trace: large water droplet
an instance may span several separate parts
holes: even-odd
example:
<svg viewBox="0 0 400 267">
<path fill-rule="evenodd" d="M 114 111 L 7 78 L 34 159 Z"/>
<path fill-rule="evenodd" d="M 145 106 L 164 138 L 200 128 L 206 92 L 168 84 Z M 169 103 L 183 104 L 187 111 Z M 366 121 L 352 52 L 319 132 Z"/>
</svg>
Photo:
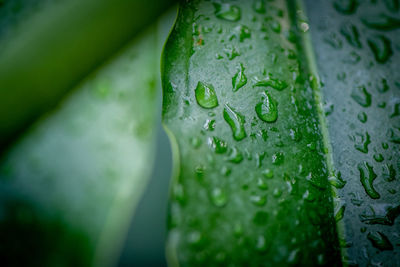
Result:
<svg viewBox="0 0 400 267">
<path fill-rule="evenodd" d="M 277 102 L 270 95 L 268 91 L 265 91 L 263 99 L 263 101 L 256 104 L 255 109 L 257 115 L 262 121 L 267 122 L 274 122 L 277 120 L 278 116 Z"/>
<path fill-rule="evenodd" d="M 341 33 L 346 39 L 349 43 L 351 45 L 357 48 L 361 48 L 362 46 L 359 39 L 359 34 L 358 30 L 355 25 L 352 24 L 348 22 L 346 22 L 346 23 L 342 25 L 340 31 Z"/>
<path fill-rule="evenodd" d="M 399 28 L 400 28 L 400 19 L 398 18 L 392 17 L 381 13 L 381 14 L 373 16 L 366 16 L 361 18 L 361 21 L 368 27 L 379 30 L 393 30 Z"/>
<path fill-rule="evenodd" d="M 227 144 L 226 142 L 222 140 L 217 137 L 211 137 L 209 138 L 208 139 L 208 145 L 212 148 L 214 152 L 218 154 L 222 154 L 226 152 L 227 150 Z"/>
<path fill-rule="evenodd" d="M 380 198 L 380 194 L 376 191 L 373 185 L 373 183 L 377 176 L 374 171 L 372 166 L 367 162 L 362 163 L 364 164 L 358 164 L 358 169 L 360 173 L 360 179 L 363 186 L 367 194 L 373 199 L 378 199 Z"/>
<path fill-rule="evenodd" d="M 214 108 L 214 107 L 218 106 L 218 101 L 214 88 L 211 84 L 207 84 L 199 81 L 195 90 L 195 95 L 197 103 L 202 107 L 208 109 Z"/>
<path fill-rule="evenodd" d="M 226 3 L 214 3 L 216 17 L 224 20 L 231 21 L 239 21 L 241 17 L 241 11 L 239 7 L 235 5 L 233 5 Z"/>
<path fill-rule="evenodd" d="M 376 61 L 379 63 L 384 63 L 392 56 L 393 52 L 391 46 L 391 40 L 382 35 L 375 35 L 370 37 L 369 37 L 367 41 L 369 46 L 372 51 Z"/>
<path fill-rule="evenodd" d="M 393 246 L 387 237 L 382 233 L 378 231 L 376 232 L 369 232 L 367 236 L 367 237 L 371 242 L 374 247 L 377 248 L 382 251 L 385 250 L 393 250 Z"/>
<path fill-rule="evenodd" d="M 239 67 L 235 75 L 233 76 L 232 81 L 233 91 L 235 91 L 235 92 L 242 87 L 247 83 L 247 77 L 245 76 L 243 64 L 240 63 Z"/>
<path fill-rule="evenodd" d="M 252 38 L 251 37 L 251 29 L 244 25 L 238 25 L 234 30 L 235 34 L 232 36 L 237 36 L 240 42 L 242 42 L 246 39 Z"/>
<path fill-rule="evenodd" d="M 352 91 L 351 96 L 351 98 L 355 101 L 360 105 L 364 107 L 368 107 L 370 106 L 372 101 L 371 96 L 371 94 L 366 90 L 365 86 L 360 86 L 358 87 Z"/>
<path fill-rule="evenodd" d="M 245 138 L 246 134 L 244 126 L 245 120 L 244 116 L 237 112 L 227 105 L 226 104 L 223 112 L 223 116 L 225 120 L 229 125 L 232 129 L 233 137 L 235 140 L 239 141 Z"/>
<path fill-rule="evenodd" d="M 334 8 L 339 12 L 343 14 L 351 14 L 355 12 L 357 8 L 358 4 L 358 1 L 356 0 L 335 0 L 334 3 Z"/>
<path fill-rule="evenodd" d="M 211 194 L 211 200 L 213 204 L 217 207 L 222 207 L 226 205 L 227 203 L 227 196 L 225 192 L 220 188 L 216 187 L 218 188 L 214 188 Z"/>
</svg>

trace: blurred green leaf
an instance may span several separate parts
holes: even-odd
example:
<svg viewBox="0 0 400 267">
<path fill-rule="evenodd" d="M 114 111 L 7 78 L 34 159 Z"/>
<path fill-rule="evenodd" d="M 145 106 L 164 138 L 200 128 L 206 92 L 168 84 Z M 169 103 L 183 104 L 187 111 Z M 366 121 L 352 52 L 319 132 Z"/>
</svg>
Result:
<svg viewBox="0 0 400 267">
<path fill-rule="evenodd" d="M 23 129 L 40 115 L 54 107 L 69 89 L 73 87 L 91 71 L 116 51 L 136 34 L 148 25 L 171 4 L 173 0 L 117 0 L 113 1 L 103 0 L 5 0 L 0 6 L 0 150 Z"/>
</svg>

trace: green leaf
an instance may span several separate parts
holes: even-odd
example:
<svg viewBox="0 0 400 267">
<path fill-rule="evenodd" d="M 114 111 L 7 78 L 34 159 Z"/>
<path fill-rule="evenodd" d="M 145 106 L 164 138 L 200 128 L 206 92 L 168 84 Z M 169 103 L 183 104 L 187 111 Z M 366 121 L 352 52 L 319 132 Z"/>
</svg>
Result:
<svg viewBox="0 0 400 267">
<path fill-rule="evenodd" d="M 397 1 L 368 1 L 364 2 L 354 1 L 357 5 L 357 10 L 353 15 L 344 16 L 336 10 L 332 1 L 312 1 L 307 0 L 306 5 L 310 21 L 310 27 L 317 66 L 323 85 L 321 89 L 326 103 L 333 107 L 333 111 L 327 118 L 333 161 L 336 169 L 346 183 L 344 187 L 338 188 L 334 200 L 338 207 L 345 206 L 344 214 L 338 224 L 342 247 L 343 264 L 364 266 L 378 262 L 385 266 L 396 266 L 400 261 L 399 247 L 400 239 L 399 217 L 400 213 L 400 178 L 400 145 L 397 141 L 400 134 L 400 115 L 398 111 L 400 104 L 400 49 L 400 29 L 397 22 L 400 17 Z M 354 41 L 342 35 L 340 25 L 350 24 L 359 34 L 358 39 L 361 46 L 354 46 Z M 333 37 L 342 43 L 341 47 L 332 47 Z"/>
<path fill-rule="evenodd" d="M 65 94 L 90 72 L 129 41 L 136 34 L 148 25 L 171 4 L 173 0 L 117 0 L 113 1 L 103 0 L 2 0 L 0 4 L 0 147 L 1 151 L 14 138 L 16 134 L 23 130 L 42 114 L 55 107 Z"/>
<path fill-rule="evenodd" d="M 389 1 L 377 3 L 373 1 L 359 5 L 358 1 L 306 1 L 306 6 L 300 1 L 224 1 L 224 14 L 220 6 L 201 0 L 181 5 L 180 15 L 164 51 L 163 73 L 164 100 L 163 119 L 174 146 L 176 173 L 171 187 L 169 224 L 168 255 L 170 264 L 187 266 L 244 265 L 256 266 L 271 265 L 366 265 L 379 262 L 389 266 L 398 264 L 400 259 L 396 245 L 400 244 L 398 225 L 394 222 L 399 215 L 400 129 L 400 108 L 399 44 L 398 9 L 387 8 L 395 5 Z M 207 110 L 196 103 L 194 96 L 195 85 L 200 82 L 211 85 L 219 104 Z M 238 27 L 246 27 L 249 38 L 241 39 L 234 34 Z M 239 75 L 247 78 L 240 88 L 235 88 Z M 212 119 L 214 128 L 205 127 Z M 233 13 L 239 14 L 232 20 Z"/>
<path fill-rule="evenodd" d="M 1 192 L 0 205 L 1 210 L 0 229 L 2 244 L 0 248 L 3 264 L 27 266 L 106 266 L 113 265 L 117 259 L 133 213 L 149 177 L 154 156 L 155 130 L 157 116 L 158 84 L 158 60 L 162 50 L 158 48 L 157 29 L 153 26 L 102 67 L 83 81 L 63 102 L 53 113 L 49 114 L 35 125 L 4 157 L 0 166 L 0 188 Z"/>
<path fill-rule="evenodd" d="M 296 38 L 298 31 L 294 28 L 300 18 L 293 3 L 289 4 L 279 1 L 265 3 L 266 14 L 260 12 L 260 4 L 254 4 L 250 1 L 226 1 L 222 4 L 214 4 L 207 1 L 192 1 L 181 5 L 177 21 L 164 50 L 163 65 L 163 122 L 172 140 L 175 163 L 175 175 L 171 186 L 168 223 L 169 231 L 167 248 L 169 263 L 173 266 L 200 266 L 233 265 L 237 266 L 292 265 L 341 264 L 339 244 L 335 224 L 340 215 L 335 216 L 328 177 L 333 175 L 332 163 L 325 154 L 329 148 L 324 137 L 326 130 L 316 76 L 307 63 L 307 48 L 302 45 L 303 37 Z M 207 85 L 208 93 L 200 95 L 211 105 L 203 105 L 199 98 L 199 85 Z M 238 38 L 235 33 L 238 27 L 245 27 L 249 38 Z M 300 31 L 309 26 L 304 20 Z M 214 121 L 212 128 L 208 127 L 210 121 Z"/>
</svg>

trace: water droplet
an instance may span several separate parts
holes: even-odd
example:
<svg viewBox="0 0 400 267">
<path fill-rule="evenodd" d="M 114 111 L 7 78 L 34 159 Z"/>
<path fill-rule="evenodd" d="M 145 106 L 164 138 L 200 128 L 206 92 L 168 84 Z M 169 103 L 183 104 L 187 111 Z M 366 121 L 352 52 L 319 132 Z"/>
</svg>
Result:
<svg viewBox="0 0 400 267">
<path fill-rule="evenodd" d="M 368 107 L 370 106 L 372 101 L 371 96 L 371 95 L 366 89 L 364 86 L 360 86 L 358 87 L 352 91 L 351 96 L 351 98 L 363 107 Z"/>
<path fill-rule="evenodd" d="M 217 18 L 229 21 L 234 21 L 232 22 L 239 21 L 241 17 L 241 11 L 239 7 L 235 5 L 233 5 L 226 3 L 213 3 L 215 8 L 215 14 Z"/>
<path fill-rule="evenodd" d="M 229 155 L 227 159 L 229 159 L 227 160 L 233 163 L 239 163 L 243 160 L 243 156 L 241 152 L 235 147 L 231 148 L 233 149 L 230 149 Z"/>
<path fill-rule="evenodd" d="M 385 0 L 383 1 L 385 4 L 387 9 L 392 12 L 397 12 L 399 10 L 400 6 L 400 4 L 398 0 Z"/>
<path fill-rule="evenodd" d="M 257 187 L 262 190 L 266 190 L 268 189 L 268 185 L 267 184 L 262 178 L 258 178 L 257 183 Z"/>
<path fill-rule="evenodd" d="M 214 107 L 218 106 L 218 101 L 214 88 L 211 84 L 207 84 L 199 81 L 195 90 L 195 95 L 197 103 L 202 107 L 208 109 L 214 108 Z"/>
<path fill-rule="evenodd" d="M 345 205 L 341 205 L 340 208 L 338 208 L 335 212 L 335 213 L 334 217 L 336 222 L 338 222 L 343 219 L 346 206 Z"/>
<path fill-rule="evenodd" d="M 340 29 L 341 34 L 345 37 L 349 44 L 357 48 L 361 48 L 362 46 L 359 39 L 359 34 L 358 30 L 355 25 L 352 24 L 348 22 L 347 22 L 343 24 Z"/>
<path fill-rule="evenodd" d="M 341 49 L 342 47 L 342 42 L 337 36 L 335 33 L 331 33 L 327 35 L 323 40 L 333 48 L 336 49 Z"/>
<path fill-rule="evenodd" d="M 273 32 L 278 33 L 282 32 L 281 31 L 281 26 L 279 22 L 275 20 L 274 20 L 269 23 L 269 24 Z"/>
<path fill-rule="evenodd" d="M 214 131 L 216 122 L 215 121 L 214 119 L 207 119 L 203 127 L 205 128 L 203 129 L 210 131 Z"/>
<path fill-rule="evenodd" d="M 269 86 L 279 91 L 281 91 L 286 88 L 288 87 L 288 85 L 285 81 L 278 79 L 270 77 L 265 78 L 267 79 L 257 81 L 254 85 L 254 87 L 257 86 L 264 86 L 268 87 Z"/>
<path fill-rule="evenodd" d="M 364 123 L 366 122 L 368 117 L 367 116 L 365 112 L 361 112 L 359 113 L 358 113 L 357 117 L 360 122 Z"/>
<path fill-rule="evenodd" d="M 400 205 L 396 206 L 393 206 L 389 204 L 385 203 L 379 203 L 371 205 L 370 204 L 369 209 L 368 209 L 358 216 L 360 217 L 361 222 L 368 224 L 378 224 L 391 226 L 395 224 L 394 223 L 396 219 L 400 214 Z"/>
<path fill-rule="evenodd" d="M 259 235 L 261 236 L 258 236 L 256 243 L 256 247 L 255 245 L 256 250 L 262 252 L 266 251 L 268 247 L 267 244 L 265 237 L 263 235 Z"/>
<path fill-rule="evenodd" d="M 335 0 L 334 3 L 334 8 L 339 12 L 343 14 L 353 14 L 356 10 L 358 6 L 358 1 L 354 0 Z"/>
<path fill-rule="evenodd" d="M 267 198 L 266 196 L 254 195 L 253 194 L 250 198 L 250 200 L 254 205 L 259 206 L 264 206 L 266 204 Z"/>
<path fill-rule="evenodd" d="M 383 93 L 387 92 L 390 89 L 387 81 L 385 78 L 382 78 L 381 81 L 381 85 L 377 87 L 378 92 Z"/>
<path fill-rule="evenodd" d="M 292 140 L 296 142 L 300 141 L 302 137 L 300 130 L 296 127 L 297 128 L 292 128 L 289 130 L 289 134 Z"/>
<path fill-rule="evenodd" d="M 202 236 L 200 232 L 198 231 L 194 231 L 192 232 L 187 236 L 188 238 L 188 243 L 193 246 L 197 246 L 197 245 L 201 244 L 202 238 Z"/>
<path fill-rule="evenodd" d="M 278 116 L 277 102 L 270 95 L 268 91 L 265 91 L 264 94 L 263 101 L 258 103 L 255 107 L 255 110 L 257 115 L 262 121 L 267 122 L 274 122 L 277 120 Z"/>
<path fill-rule="evenodd" d="M 315 198 L 314 194 L 310 193 L 310 191 L 308 190 L 306 190 L 302 197 L 303 199 L 309 201 L 309 202 L 313 202 L 315 199 Z"/>
<path fill-rule="evenodd" d="M 329 102 L 325 102 L 324 107 L 324 112 L 326 116 L 328 116 L 333 113 L 334 109 L 334 105 L 333 104 Z"/>
<path fill-rule="evenodd" d="M 247 77 L 245 76 L 243 64 L 240 63 L 239 67 L 235 75 L 233 76 L 232 81 L 233 91 L 235 92 L 242 87 L 247 83 Z"/>
<path fill-rule="evenodd" d="M 363 153 L 368 153 L 368 146 L 371 142 L 370 140 L 370 136 L 368 132 L 365 132 L 365 134 L 359 133 L 357 133 L 352 137 L 354 142 L 355 142 L 354 147 L 359 151 Z"/>
<path fill-rule="evenodd" d="M 234 30 L 235 34 L 239 39 L 240 42 L 242 42 L 246 39 L 250 39 L 251 37 L 251 29 L 244 25 L 238 25 Z"/>
<path fill-rule="evenodd" d="M 366 16 L 361 18 L 361 21 L 368 27 L 373 29 L 382 30 L 394 30 L 398 28 L 400 28 L 400 19 L 386 15 L 382 13 L 374 16 Z"/>
<path fill-rule="evenodd" d="M 209 146 L 213 149 L 214 152 L 218 154 L 222 154 L 226 152 L 227 150 L 227 144 L 226 142 L 222 140 L 217 137 L 210 137 L 209 139 L 208 137 L 208 142 Z"/>
<path fill-rule="evenodd" d="M 378 162 L 382 162 L 384 159 L 383 155 L 379 153 L 378 154 L 374 154 L 373 156 L 374 160 Z"/>
<path fill-rule="evenodd" d="M 227 44 L 229 45 L 225 45 L 224 49 L 224 53 L 225 53 L 229 60 L 233 60 L 236 57 L 240 55 L 240 54 L 237 50 L 233 45 Z"/>
<path fill-rule="evenodd" d="M 262 173 L 264 177 L 268 179 L 272 179 L 274 175 L 274 172 L 270 169 L 264 169 Z"/>
<path fill-rule="evenodd" d="M 382 175 L 385 180 L 389 182 L 395 181 L 396 173 L 395 169 L 392 164 L 386 164 L 381 168 L 383 168 Z"/>
<path fill-rule="evenodd" d="M 231 128 L 233 134 L 233 138 L 238 141 L 242 140 L 243 139 L 247 136 L 245 130 L 244 126 L 245 120 L 244 116 L 237 112 L 227 105 L 226 104 L 223 112 L 223 116 L 225 120 Z"/>
<path fill-rule="evenodd" d="M 392 118 L 396 117 L 400 115 L 400 102 L 397 102 L 393 104 L 391 109 L 392 111 L 391 115 L 390 113 L 390 118 Z"/>
<path fill-rule="evenodd" d="M 260 226 L 265 225 L 268 223 L 268 218 L 269 216 L 267 212 L 262 211 L 258 211 L 254 216 L 253 219 L 253 223 Z"/>
<path fill-rule="evenodd" d="M 382 35 L 374 35 L 370 37 L 369 37 L 367 41 L 367 42 L 369 46 L 372 51 L 376 61 L 379 63 L 384 63 L 392 56 L 393 52 L 391 46 L 391 40 Z"/>
<path fill-rule="evenodd" d="M 367 236 L 367 237 L 371 242 L 374 247 L 382 251 L 385 250 L 393 250 L 393 246 L 387 237 L 382 233 L 378 231 L 376 232 L 369 232 Z"/>
<path fill-rule="evenodd" d="M 202 143 L 201 141 L 202 140 L 196 137 L 194 137 L 190 139 L 190 142 L 193 147 L 194 148 L 196 149 L 200 147 Z"/>
<path fill-rule="evenodd" d="M 253 3 L 253 7 L 254 11 L 258 13 L 263 14 L 266 12 L 264 0 L 254 0 Z"/>
<path fill-rule="evenodd" d="M 282 196 L 282 190 L 278 188 L 275 188 L 273 192 L 273 196 L 276 198 L 278 198 Z"/>
<path fill-rule="evenodd" d="M 331 185 L 339 189 L 342 189 L 345 185 L 346 183 L 347 182 L 342 179 L 341 174 L 339 171 L 338 173 L 329 177 L 328 180 Z"/>
<path fill-rule="evenodd" d="M 211 194 L 211 200 L 213 204 L 217 207 L 222 207 L 226 205 L 227 203 L 227 196 L 225 192 L 220 188 L 216 187 L 218 188 L 214 188 Z"/>
<path fill-rule="evenodd" d="M 378 199 L 380 198 L 380 194 L 376 191 L 373 185 L 373 181 L 375 180 L 377 176 L 374 171 L 372 166 L 369 163 L 365 162 L 362 164 L 358 164 L 358 169 L 360 173 L 360 179 L 363 186 L 367 194 L 373 199 Z"/>
<path fill-rule="evenodd" d="M 275 165 L 281 165 L 284 161 L 284 154 L 281 152 L 277 152 L 272 155 L 272 163 Z"/>
</svg>

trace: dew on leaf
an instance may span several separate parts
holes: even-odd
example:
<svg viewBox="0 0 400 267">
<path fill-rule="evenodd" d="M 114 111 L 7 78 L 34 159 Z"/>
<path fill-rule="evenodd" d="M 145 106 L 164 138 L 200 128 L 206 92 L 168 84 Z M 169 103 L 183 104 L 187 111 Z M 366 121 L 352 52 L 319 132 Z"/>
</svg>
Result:
<svg viewBox="0 0 400 267">
<path fill-rule="evenodd" d="M 387 237 L 387 236 L 382 233 L 378 231 L 376 232 L 369 232 L 367 236 L 367 237 L 371 242 L 374 247 L 382 251 L 387 250 L 393 250 L 393 246 Z"/>
<path fill-rule="evenodd" d="M 391 46 L 391 40 L 386 37 L 382 35 L 373 35 L 368 38 L 367 42 L 370 48 L 373 53 L 375 60 L 379 63 L 384 63 L 392 56 L 393 52 Z"/>
<path fill-rule="evenodd" d="M 250 200 L 254 205 L 259 206 L 264 206 L 266 204 L 267 200 L 266 196 L 264 195 L 252 195 L 250 198 Z"/>
<path fill-rule="evenodd" d="M 207 119 L 203 127 L 204 129 L 209 131 L 213 131 L 215 128 L 216 121 L 213 119 Z"/>
<path fill-rule="evenodd" d="M 253 3 L 252 8 L 253 6 L 254 11 L 258 13 L 263 14 L 266 12 L 265 5 L 265 0 L 254 0 Z"/>
<path fill-rule="evenodd" d="M 366 90 L 365 86 L 360 86 L 358 87 L 352 91 L 351 96 L 352 99 L 356 102 L 363 107 L 368 107 L 370 106 L 372 101 L 371 96 L 371 94 Z"/>
<path fill-rule="evenodd" d="M 360 181 L 366 192 L 372 199 L 378 199 L 380 198 L 380 194 L 376 191 L 373 185 L 374 180 L 378 177 L 377 176 L 373 169 L 373 168 L 368 162 L 364 162 L 359 164 L 358 164 L 357 168 L 358 168 L 360 175 Z"/>
<path fill-rule="evenodd" d="M 377 88 L 378 92 L 383 93 L 387 92 L 390 89 L 387 81 L 385 78 L 383 78 L 381 79 L 381 83 Z"/>
<path fill-rule="evenodd" d="M 373 157 L 376 162 L 382 162 L 384 159 L 383 155 L 379 153 L 375 154 L 374 153 Z"/>
<path fill-rule="evenodd" d="M 199 81 L 195 90 L 195 95 L 197 103 L 202 107 L 208 109 L 214 108 L 214 107 L 218 106 L 218 101 L 214 88 L 211 84 L 207 84 Z"/>
<path fill-rule="evenodd" d="M 340 172 L 336 173 L 338 174 L 332 175 L 328 178 L 329 183 L 333 186 L 339 189 L 342 189 L 345 185 L 346 183 L 347 182 L 342 179 L 341 174 Z"/>
<path fill-rule="evenodd" d="M 357 117 L 360 122 L 365 123 L 367 120 L 367 116 L 365 112 L 362 112 L 358 113 Z"/>
<path fill-rule="evenodd" d="M 340 33 L 344 36 L 350 45 L 357 48 L 361 48 L 362 47 L 361 43 L 359 39 L 359 33 L 357 28 L 355 25 L 348 22 L 346 22 L 346 23 L 342 25 L 340 29 Z"/>
<path fill-rule="evenodd" d="M 229 154 L 227 160 L 233 163 L 239 163 L 243 160 L 243 156 L 241 152 L 236 147 L 232 147 L 234 148 L 230 149 Z"/>
<path fill-rule="evenodd" d="M 390 182 L 394 181 L 396 177 L 396 171 L 393 165 L 391 164 L 385 164 L 382 168 L 382 175 L 385 181 Z"/>
<path fill-rule="evenodd" d="M 263 176 L 268 179 L 269 179 L 273 178 L 274 174 L 274 172 L 270 169 L 266 169 L 262 171 Z"/>
<path fill-rule="evenodd" d="M 272 163 L 275 165 L 281 165 L 284 161 L 284 156 L 283 152 L 277 152 L 272 155 Z"/>
<path fill-rule="evenodd" d="M 240 20 L 241 18 L 241 11 L 239 7 L 235 5 L 232 5 L 228 3 L 214 3 L 215 12 L 214 12 L 217 18 L 229 21 L 235 22 Z"/>
<path fill-rule="evenodd" d="M 262 86 L 271 87 L 279 91 L 281 91 L 289 86 L 288 85 L 285 81 L 276 78 L 268 77 L 266 79 L 257 81 L 254 85 L 255 86 Z"/>
<path fill-rule="evenodd" d="M 226 194 L 221 188 L 217 187 L 218 188 L 214 188 L 211 193 L 211 200 L 213 204 L 217 207 L 222 207 L 226 205 L 227 203 L 227 196 Z"/>
<path fill-rule="evenodd" d="M 208 138 L 208 144 L 214 152 L 218 154 L 222 154 L 226 152 L 227 150 L 227 143 L 221 139 L 220 139 L 217 137 L 212 137 Z"/>
<path fill-rule="evenodd" d="M 353 14 L 356 10 L 358 6 L 358 1 L 356 0 L 335 0 L 333 6 L 334 4 L 334 8 L 339 12 L 343 14 Z"/>
<path fill-rule="evenodd" d="M 240 64 L 235 75 L 233 76 L 232 81 L 233 91 L 235 92 L 242 87 L 247 83 L 247 78 L 244 72 L 245 68 L 244 70 L 243 64 L 240 63 Z"/>
<path fill-rule="evenodd" d="M 264 95 L 262 102 L 257 103 L 255 107 L 255 110 L 257 115 L 262 121 L 271 123 L 276 121 L 278 117 L 278 112 L 277 103 L 272 97 L 267 90 L 266 92 L 265 90 Z"/>
<path fill-rule="evenodd" d="M 381 13 L 381 14 L 369 16 L 362 17 L 361 20 L 363 24 L 372 29 L 388 31 L 386 30 L 394 30 L 398 28 L 400 28 L 400 19 L 398 18 L 389 16 Z"/>
<path fill-rule="evenodd" d="M 233 137 L 235 140 L 239 141 L 243 139 L 247 136 L 246 133 L 244 126 L 245 120 L 244 116 L 239 113 L 231 108 L 230 106 L 226 104 L 224 109 L 223 112 L 223 117 L 230 127 L 232 131 Z"/>
</svg>

